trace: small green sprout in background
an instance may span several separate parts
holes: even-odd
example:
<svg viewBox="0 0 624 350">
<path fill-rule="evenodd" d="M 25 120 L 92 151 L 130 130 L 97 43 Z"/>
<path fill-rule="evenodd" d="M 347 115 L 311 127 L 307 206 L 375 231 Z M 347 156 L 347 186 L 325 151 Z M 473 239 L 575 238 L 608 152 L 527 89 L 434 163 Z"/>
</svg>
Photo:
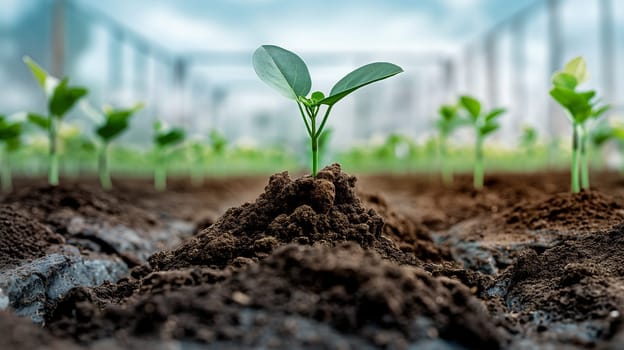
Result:
<svg viewBox="0 0 624 350">
<path fill-rule="evenodd" d="M 476 189 L 483 189 L 484 179 L 484 165 L 483 144 L 486 137 L 498 129 L 500 125 L 498 124 L 497 120 L 501 115 L 505 113 L 505 109 L 500 108 L 496 108 L 486 113 L 482 113 L 481 103 L 475 98 L 468 96 L 460 96 L 460 104 L 463 109 L 468 112 L 468 121 L 473 127 L 475 131 L 475 160 L 473 176 L 473 184 Z"/>
<path fill-rule="evenodd" d="M 28 116 L 29 121 L 47 131 L 49 139 L 49 163 L 48 180 L 50 185 L 58 185 L 59 179 L 58 129 L 59 125 L 64 117 L 78 101 L 88 93 L 87 88 L 70 86 L 68 78 L 64 78 L 60 80 L 50 75 L 34 61 L 29 57 L 24 57 L 24 61 L 39 84 L 45 93 L 48 103 L 48 115 L 30 114 Z"/>
<path fill-rule="evenodd" d="M 528 157 L 533 157 L 536 151 L 538 139 L 538 135 L 537 130 L 533 127 L 526 125 L 523 127 L 519 142 L 520 146 L 525 152 Z"/>
<path fill-rule="evenodd" d="M 157 191 L 165 191 L 167 184 L 167 170 L 169 154 L 168 153 L 171 148 L 182 143 L 186 137 L 186 132 L 180 128 L 170 128 L 160 121 L 156 121 L 154 124 L 154 137 L 155 153 L 154 186 Z"/>
<path fill-rule="evenodd" d="M 463 123 L 459 116 L 459 108 L 455 105 L 442 105 L 439 110 L 439 118 L 436 123 L 436 127 L 438 130 L 439 137 L 438 142 L 438 151 L 443 182 L 448 185 L 453 183 L 453 170 L 451 162 L 447 159 L 449 154 L 448 149 L 448 139 L 453 132 Z"/>
<path fill-rule="evenodd" d="M 334 105 L 343 98 L 354 91 L 371 83 L 388 78 L 402 72 L 402 68 L 391 63 L 383 62 L 378 62 L 365 65 L 349 73 L 335 84 L 327 97 L 320 91 L 313 92 L 307 97 L 311 89 L 311 80 L 307 65 L 299 56 L 292 52 L 277 46 L 269 45 L 263 45 L 254 52 L 252 61 L 255 72 L 261 80 L 288 98 L 294 100 L 297 104 L 311 141 L 312 159 L 312 176 L 316 178 L 319 161 L 319 149 L 318 144 L 329 115 Z M 321 123 L 317 125 L 317 117 L 323 104 L 326 107 Z"/>
<path fill-rule="evenodd" d="M 22 115 L 16 115 L 8 116 L 0 115 L 0 143 L 2 143 L 2 156 L 0 165 L 3 169 L 0 173 L 2 192 L 10 192 L 12 189 L 12 176 L 11 155 L 21 147 L 21 136 L 25 119 Z"/>
<path fill-rule="evenodd" d="M 584 91 L 578 91 L 577 87 L 589 79 L 589 75 L 586 67 L 586 61 L 581 57 L 576 57 L 570 61 L 564 66 L 563 70 L 555 73 L 552 79 L 553 86 L 550 93 L 554 100 L 558 102 L 564 109 L 573 126 L 572 147 L 571 178 L 571 190 L 575 193 L 580 191 L 580 189 L 589 189 L 589 183 L 588 142 L 588 131 L 587 122 L 592 119 L 597 119 L 609 109 L 609 106 L 603 105 L 599 106 L 600 101 L 595 98 L 596 92 L 592 90 Z"/>
<path fill-rule="evenodd" d="M 98 160 L 98 173 L 101 185 L 104 189 L 108 190 L 112 188 L 112 184 L 110 176 L 109 163 L 109 149 L 110 143 L 128 129 L 131 117 L 143 108 L 143 104 L 139 103 L 132 107 L 124 109 L 114 109 L 108 106 L 104 107 L 98 121 L 95 129 L 95 133 L 100 140 Z"/>
</svg>

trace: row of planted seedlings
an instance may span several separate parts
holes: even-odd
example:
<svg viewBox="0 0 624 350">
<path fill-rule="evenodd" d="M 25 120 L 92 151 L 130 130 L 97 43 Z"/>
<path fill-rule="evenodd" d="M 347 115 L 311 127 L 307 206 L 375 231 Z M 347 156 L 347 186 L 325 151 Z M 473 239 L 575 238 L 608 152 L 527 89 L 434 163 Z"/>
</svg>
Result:
<svg viewBox="0 0 624 350">
<path fill-rule="evenodd" d="M 310 140 L 310 145 L 313 177 L 317 174 L 320 155 L 325 150 L 331 131 L 326 124 L 333 107 L 338 101 L 359 88 L 402 72 L 401 68 L 391 63 L 377 62 L 363 66 L 350 73 L 335 84 L 327 97 L 320 91 L 311 92 L 311 80 L 307 66 L 301 58 L 292 52 L 276 46 L 263 45 L 253 55 L 253 66 L 261 80 L 296 102 Z M 577 87 L 588 79 L 585 61 L 579 56 L 566 64 L 563 70 L 554 75 L 551 96 L 562 105 L 573 125 L 572 160 L 572 190 L 576 192 L 589 186 L 588 142 L 591 138 L 598 146 L 610 139 L 624 140 L 624 128 L 612 127 L 604 124 L 594 130 L 588 126 L 590 120 L 597 120 L 609 107 L 605 105 L 599 106 L 595 98 L 595 91 L 578 91 Z M 59 168 L 58 131 L 64 117 L 78 101 L 87 95 L 87 88 L 70 86 L 67 78 L 60 80 L 53 77 L 31 59 L 25 57 L 25 62 L 44 91 L 48 100 L 48 115 L 29 113 L 24 120 L 0 116 L 0 141 L 5 142 L 2 172 L 3 190 L 11 189 L 11 172 L 8 160 L 9 154 L 19 149 L 23 123 L 28 121 L 46 131 L 49 139 L 49 156 L 48 179 L 51 185 L 59 184 Z M 473 182 L 475 188 L 482 188 L 484 183 L 484 145 L 486 138 L 499 128 L 499 118 L 506 112 L 502 107 L 483 112 L 482 103 L 473 97 L 463 94 L 455 104 L 443 105 L 439 111 L 440 117 L 436 124 L 438 132 L 438 154 L 443 181 L 448 184 L 453 181 L 453 165 L 448 159 L 448 140 L 459 127 L 470 127 L 474 132 L 474 149 Z M 109 190 L 112 186 L 109 167 L 109 145 L 128 128 L 131 117 L 142 108 L 142 103 L 127 109 L 103 108 L 101 112 L 90 107 L 85 109 L 86 114 L 96 123 L 95 133 L 99 139 L 98 172 L 102 187 Z M 183 142 L 186 136 L 184 129 L 168 127 L 158 120 L 154 125 L 154 152 L 155 156 L 154 187 L 160 191 L 166 188 L 167 167 L 172 149 Z M 202 142 L 195 140 L 188 143 L 193 163 L 203 163 L 204 158 Z M 537 138 L 535 128 L 525 128 L 522 139 L 529 154 Z M 211 137 L 215 150 L 221 152 L 227 142 L 220 134 L 213 131 Z M 193 183 L 199 184 L 202 180 L 201 167 L 193 167 L 190 172 Z M 402 141 L 402 137 L 392 135 L 396 142 Z"/>
<path fill-rule="evenodd" d="M 143 108 L 143 104 L 139 103 L 129 108 L 117 109 L 107 106 L 98 111 L 83 99 L 89 94 L 87 88 L 69 85 L 69 78 L 59 79 L 51 75 L 28 56 L 23 59 L 46 96 L 47 114 L 29 113 L 18 113 L 8 116 L 0 114 L 0 140 L 3 144 L 2 153 L 2 169 L 0 176 L 3 192 L 12 190 L 12 171 L 11 160 L 13 155 L 24 147 L 23 136 L 28 125 L 33 125 L 46 132 L 48 141 L 48 181 L 50 185 L 59 185 L 60 142 L 59 135 L 64 119 L 75 106 L 82 100 L 81 109 L 94 123 L 95 142 L 83 137 L 74 137 L 70 146 L 87 150 L 87 153 L 97 153 L 97 171 L 101 186 L 105 189 L 113 188 L 110 173 L 110 145 L 129 128 L 132 117 Z M 158 120 L 153 125 L 154 186 L 158 190 L 164 190 L 166 186 L 167 169 L 173 153 L 187 138 L 185 130 L 177 127 L 170 127 Z M 206 144 L 198 140 L 188 140 L 185 155 L 191 165 L 200 163 L 206 159 Z M 227 142 L 224 136 L 215 130 L 210 133 L 211 149 L 218 155 L 224 152 Z M 198 184 L 203 180 L 203 172 L 199 171 L 200 167 L 196 166 L 191 168 L 193 183 Z"/>
<path fill-rule="evenodd" d="M 590 143 L 599 147 L 612 139 L 617 140 L 620 145 L 624 143 L 624 127 L 604 123 L 600 124 L 595 122 L 609 110 L 609 105 L 604 104 L 598 99 L 594 90 L 580 90 L 579 86 L 590 79 L 585 60 L 581 57 L 576 57 L 567 63 L 562 70 L 555 73 L 552 78 L 551 96 L 564 110 L 567 117 L 572 124 L 571 157 L 571 191 L 576 193 L 583 189 L 590 189 L 589 170 L 590 166 Z M 481 103 L 473 97 L 463 95 L 456 104 L 443 105 L 439 110 L 439 118 L 436 125 L 439 133 L 439 143 L 440 167 L 443 181 L 449 185 L 453 180 L 453 165 L 446 161 L 448 140 L 457 129 L 466 126 L 473 127 L 475 134 L 473 181 L 475 189 L 483 188 L 484 164 L 484 156 L 483 147 L 485 138 L 499 128 L 498 118 L 505 113 L 505 109 L 497 108 L 483 113 Z M 533 152 L 537 137 L 536 129 L 526 126 L 522 133 L 521 144 L 529 154 Z"/>
</svg>

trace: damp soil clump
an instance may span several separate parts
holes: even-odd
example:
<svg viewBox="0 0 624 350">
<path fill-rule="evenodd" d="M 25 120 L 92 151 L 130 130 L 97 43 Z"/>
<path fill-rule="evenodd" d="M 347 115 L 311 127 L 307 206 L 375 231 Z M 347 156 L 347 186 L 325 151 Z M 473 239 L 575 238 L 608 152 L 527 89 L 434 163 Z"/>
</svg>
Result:
<svg viewBox="0 0 624 350">
<path fill-rule="evenodd" d="M 85 294 L 71 305 L 65 304 L 48 322 L 49 329 L 58 336 L 69 336 L 87 343 L 102 337 L 134 337 L 188 340 L 201 343 L 253 347 L 271 345 L 275 348 L 333 347 L 340 343 L 354 349 L 363 344 L 373 347 L 406 348 L 412 345 L 439 345 L 459 344 L 468 348 L 497 349 L 503 341 L 495 326 L 491 323 L 482 305 L 465 286 L 448 278 L 436 277 L 418 267 L 397 265 L 382 258 L 373 251 L 363 249 L 356 243 L 345 243 L 334 247 L 290 245 L 277 249 L 271 256 L 236 272 L 219 283 L 189 286 L 165 293 L 150 292 L 129 298 L 122 304 L 97 305 Z M 110 289 L 113 294 L 121 292 Z"/>
<path fill-rule="evenodd" d="M 234 262 L 249 259 L 257 261 L 269 255 L 274 249 L 289 243 L 330 246 L 348 241 L 358 243 L 361 247 L 375 250 L 384 257 L 397 262 L 406 263 L 415 263 L 417 259 L 397 249 L 393 241 L 382 234 L 383 218 L 372 209 L 367 209 L 357 195 L 355 189 L 356 178 L 343 172 L 337 163 L 320 170 L 316 178 L 307 176 L 292 180 L 286 171 L 272 176 L 264 192 L 254 202 L 230 209 L 211 226 L 173 250 L 156 253 L 149 260 L 150 265 L 158 270 L 164 270 L 194 266 L 204 266 L 222 268 Z"/>
</svg>

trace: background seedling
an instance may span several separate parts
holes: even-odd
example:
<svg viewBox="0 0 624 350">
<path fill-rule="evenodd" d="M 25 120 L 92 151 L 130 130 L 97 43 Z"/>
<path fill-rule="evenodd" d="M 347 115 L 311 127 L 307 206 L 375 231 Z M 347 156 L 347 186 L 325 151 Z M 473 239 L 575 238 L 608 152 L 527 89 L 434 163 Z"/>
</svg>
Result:
<svg viewBox="0 0 624 350">
<path fill-rule="evenodd" d="M 537 146 L 538 138 L 537 130 L 533 127 L 525 125 L 520 136 L 519 142 L 520 146 L 525 152 L 528 157 L 531 157 L 535 155 Z"/>
<path fill-rule="evenodd" d="M 330 113 L 334 105 L 343 98 L 358 89 L 371 83 L 391 77 L 403 71 L 399 66 L 385 62 L 379 62 L 368 64 L 357 69 L 348 74 L 336 83 L 331 90 L 328 96 L 319 91 L 315 91 L 307 97 L 311 89 L 311 80 L 308 68 L 304 61 L 294 53 L 277 46 L 269 45 L 263 45 L 254 52 L 252 61 L 254 69 L 260 79 L 286 97 L 295 101 L 305 124 L 310 140 L 312 155 L 312 176 L 316 177 L 318 166 L 319 153 L 318 143 Z M 323 105 L 325 105 L 325 111 L 320 123 L 317 125 L 317 118 Z"/>
<path fill-rule="evenodd" d="M 458 106 L 454 105 L 442 105 L 439 110 L 439 118 L 436 123 L 436 127 L 438 131 L 438 150 L 443 181 L 446 185 L 453 183 L 453 170 L 451 162 L 448 159 L 448 138 L 458 127 L 462 125 L 462 121 L 459 117 Z"/>
<path fill-rule="evenodd" d="M 167 179 L 167 168 L 169 159 L 169 151 L 175 146 L 180 144 L 185 140 L 186 134 L 184 130 L 180 128 L 170 128 L 160 121 L 155 121 L 154 126 L 155 163 L 154 174 L 154 185 L 156 190 L 163 191 L 166 189 Z"/>
<path fill-rule="evenodd" d="M 505 109 L 499 108 L 494 109 L 486 113 L 482 113 L 481 103 L 475 98 L 468 96 L 460 96 L 460 105 L 468 114 L 468 121 L 473 127 L 475 131 L 475 161 L 473 175 L 473 184 L 476 189 L 482 188 L 484 181 L 484 166 L 483 145 L 485 138 L 499 128 L 497 120 L 505 111 Z"/>
<path fill-rule="evenodd" d="M 33 60 L 25 56 L 24 61 L 43 90 L 45 92 L 48 104 L 48 115 L 30 114 L 28 116 L 29 121 L 47 131 L 49 139 L 49 163 L 48 180 L 51 185 L 58 185 L 59 179 L 58 129 L 62 120 L 75 104 L 79 100 L 89 92 L 86 88 L 70 86 L 68 78 L 64 78 L 61 80 L 51 76 Z"/>
<path fill-rule="evenodd" d="M 562 70 L 554 74 L 552 81 L 553 86 L 550 92 L 551 97 L 560 104 L 564 109 L 573 126 L 572 145 L 571 180 L 571 186 L 572 192 L 579 192 L 581 188 L 585 189 L 589 189 L 589 168 L 587 151 L 588 143 L 588 121 L 598 118 L 608 110 L 610 106 L 602 105 L 599 106 L 599 102 L 596 98 L 596 92 L 592 90 L 584 91 L 578 91 L 577 87 L 589 79 L 589 75 L 586 67 L 586 61 L 581 57 L 576 57 L 567 63 Z"/>
<path fill-rule="evenodd" d="M 110 176 L 109 163 L 109 149 L 110 143 L 128 129 L 132 116 L 137 112 L 143 108 L 143 104 L 136 104 L 135 106 L 125 109 L 114 109 L 110 107 L 104 107 L 101 114 L 94 114 L 95 117 L 99 119 L 95 129 L 95 133 L 100 140 L 98 160 L 98 173 L 100 181 L 102 187 L 107 190 L 112 188 L 112 184 Z"/>
<path fill-rule="evenodd" d="M 0 166 L 3 168 L 0 174 L 2 185 L 1 185 L 3 192 L 8 192 L 12 190 L 12 176 L 11 155 L 21 147 L 21 136 L 23 128 L 24 120 L 20 115 L 8 116 L 0 115 L 0 141 L 2 144 L 2 157 Z"/>
</svg>

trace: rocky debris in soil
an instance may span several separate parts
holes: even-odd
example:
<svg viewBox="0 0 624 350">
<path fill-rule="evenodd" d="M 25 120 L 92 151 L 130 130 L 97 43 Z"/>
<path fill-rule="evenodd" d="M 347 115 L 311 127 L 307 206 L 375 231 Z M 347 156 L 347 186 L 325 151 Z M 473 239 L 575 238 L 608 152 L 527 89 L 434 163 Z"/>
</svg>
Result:
<svg viewBox="0 0 624 350">
<path fill-rule="evenodd" d="M 31 260 L 45 256 L 52 245 L 65 243 L 63 237 L 52 232 L 49 229 L 38 222 L 30 219 L 23 213 L 9 206 L 4 205 L 0 205 L 0 269 L 4 269 L 17 266 L 22 262 Z"/>
<path fill-rule="evenodd" d="M 0 338 L 0 349 L 15 350 L 30 350 L 34 349 L 47 350 L 73 350 L 81 348 L 71 342 L 56 339 L 38 325 L 33 324 L 29 319 L 17 316 L 10 312 L 0 310 L 0 329 L 2 329 L 2 335 Z"/>
<path fill-rule="evenodd" d="M 276 248 L 289 243 L 330 246 L 341 242 L 354 241 L 363 247 L 376 249 L 382 256 L 392 260 L 407 263 L 415 263 L 415 259 L 397 249 L 390 239 L 382 235 L 383 220 L 374 210 L 365 208 L 355 192 L 356 178 L 343 173 L 339 165 L 335 164 L 325 168 L 318 173 L 316 179 L 308 176 L 292 180 L 286 172 L 272 175 L 263 193 L 254 202 L 230 209 L 214 224 L 173 250 L 156 253 L 149 260 L 150 265 L 158 270 L 162 270 L 194 266 L 225 267 L 236 259 L 244 258 L 258 260 L 267 256 Z"/>
<path fill-rule="evenodd" d="M 18 315 L 29 316 L 36 322 L 43 321 L 48 303 L 53 303 L 74 286 L 85 285 L 91 286 L 100 284 L 106 280 L 116 280 L 127 272 L 127 265 L 117 258 L 92 254 L 82 254 L 77 248 L 65 244 L 64 238 L 51 232 L 49 228 L 28 217 L 23 213 L 9 206 L 0 206 L 0 309 L 12 308 Z"/>
<path fill-rule="evenodd" d="M 624 296 L 621 292 L 624 288 L 624 226 L 620 226 L 610 231 L 601 231 L 569 237 L 564 241 L 542 252 L 530 249 L 524 250 L 513 266 L 500 276 L 489 291 L 489 295 L 502 299 L 506 308 L 507 320 L 512 328 L 523 337 L 529 336 L 539 341 L 550 341 L 587 346 L 592 346 L 611 337 L 622 322 L 624 311 Z"/>
<path fill-rule="evenodd" d="M 450 252 L 447 247 L 440 246 L 433 242 L 429 229 L 421 223 L 394 210 L 382 194 L 361 194 L 360 196 L 367 206 L 374 209 L 383 218 L 384 222 L 383 233 L 387 236 L 393 238 L 401 250 L 413 254 L 422 261 L 429 262 L 441 262 L 447 260 L 452 260 Z"/>
<path fill-rule="evenodd" d="M 253 348 L 275 342 L 277 348 L 301 348 L 307 345 L 315 345 L 320 348 L 332 347 L 336 344 L 349 344 L 348 348 L 358 348 L 363 344 L 376 347 L 405 348 L 411 345 L 425 345 L 454 348 L 455 344 L 469 348 L 491 349 L 500 347 L 501 338 L 479 301 L 463 285 L 445 277 L 433 277 L 421 268 L 397 265 L 381 258 L 373 251 L 365 251 L 355 243 L 348 243 L 336 247 L 288 245 L 277 250 L 269 257 L 236 272 L 219 283 L 197 284 L 191 281 L 187 287 L 167 289 L 168 293 L 150 291 L 127 298 L 125 303 L 98 305 L 88 293 L 60 305 L 47 325 L 56 335 L 71 336 L 84 342 L 111 337 L 171 340 L 176 339 L 237 347 Z M 123 293 L 111 286 L 108 291 L 109 295 Z M 100 288 L 99 295 L 107 294 Z"/>
<path fill-rule="evenodd" d="M 29 187 L 7 196 L 4 201 L 24 211 L 50 228 L 56 233 L 63 235 L 69 244 L 91 251 L 120 256 L 130 266 L 138 265 L 146 261 L 148 256 L 161 249 L 174 246 L 184 237 L 192 234 L 193 225 L 184 225 L 173 222 L 169 224 L 159 221 L 155 216 L 125 200 L 116 197 L 102 190 L 77 184 L 73 185 Z"/>
<path fill-rule="evenodd" d="M 127 266 L 120 260 L 108 256 L 94 257 L 84 257 L 72 246 L 58 247 L 60 253 L 54 253 L 21 265 L 19 267 L 0 270 L 0 289 L 7 298 L 6 306 L 11 308 L 17 314 L 23 316 L 29 316 L 33 321 L 38 323 L 43 322 L 49 304 L 53 304 L 72 288 L 79 286 L 95 286 L 107 281 L 115 281 L 128 273 Z"/>
</svg>

